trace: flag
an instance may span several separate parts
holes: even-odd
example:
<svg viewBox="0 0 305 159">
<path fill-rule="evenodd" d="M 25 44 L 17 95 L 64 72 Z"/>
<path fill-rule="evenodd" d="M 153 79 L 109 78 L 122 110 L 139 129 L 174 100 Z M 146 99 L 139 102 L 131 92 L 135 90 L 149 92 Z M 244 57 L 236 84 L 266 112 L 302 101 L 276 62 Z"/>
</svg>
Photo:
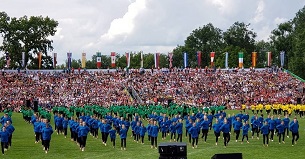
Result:
<svg viewBox="0 0 305 159">
<path fill-rule="evenodd" d="M 228 56 L 229 56 L 227 51 L 225 54 L 225 68 L 228 68 Z"/>
<path fill-rule="evenodd" d="M 143 53 L 142 50 L 140 56 L 141 60 L 140 58 L 141 62 L 140 60 L 141 64 L 140 62 L 141 68 L 143 68 L 143 64 L 144 60 L 143 57 Z"/>
<path fill-rule="evenodd" d="M 201 53 L 202 55 L 201 51 L 197 51 L 197 63 L 199 68 L 201 65 Z"/>
<path fill-rule="evenodd" d="M 41 68 L 42 58 L 42 53 L 40 52 L 39 51 L 37 55 L 38 57 L 38 68 L 40 69 Z"/>
<path fill-rule="evenodd" d="M 269 68 L 272 64 L 272 56 L 271 58 L 272 53 L 271 52 L 267 52 L 267 65 Z"/>
<path fill-rule="evenodd" d="M 243 68 L 243 52 L 239 52 L 238 54 L 239 60 L 239 68 Z"/>
<path fill-rule="evenodd" d="M 116 57 L 116 53 L 115 52 L 111 52 L 111 65 L 113 69 L 115 67 Z"/>
<path fill-rule="evenodd" d="M 281 51 L 280 54 L 280 59 L 281 67 L 285 66 L 284 65 L 285 59 L 285 51 Z"/>
<path fill-rule="evenodd" d="M 25 67 L 25 52 L 22 52 L 22 67 Z"/>
<path fill-rule="evenodd" d="M 9 53 L 7 52 L 5 53 L 6 57 L 6 59 L 7 65 L 6 63 L 8 69 L 10 65 L 10 60 Z"/>
<path fill-rule="evenodd" d="M 187 68 L 188 66 L 188 57 L 186 52 L 184 52 L 184 57 L 183 55 L 184 59 L 184 68 Z"/>
<path fill-rule="evenodd" d="M 257 52 L 252 52 L 252 67 L 256 67 L 256 64 Z"/>
<path fill-rule="evenodd" d="M 72 53 L 68 52 L 67 55 L 68 61 L 67 65 L 68 67 L 66 68 L 71 69 L 72 61 Z"/>
<path fill-rule="evenodd" d="M 155 53 L 154 59 L 155 63 L 155 67 L 156 69 L 159 68 L 159 63 L 160 53 Z"/>
<path fill-rule="evenodd" d="M 172 68 L 173 54 L 174 53 L 168 53 L 169 59 L 169 68 Z"/>
<path fill-rule="evenodd" d="M 101 52 L 97 52 L 96 54 L 97 58 L 97 68 L 100 69 L 102 64 L 101 61 Z"/>
<path fill-rule="evenodd" d="M 57 63 L 57 53 L 53 53 L 53 67 L 55 70 Z"/>
<path fill-rule="evenodd" d="M 86 53 L 82 53 L 82 58 L 81 62 L 82 68 L 86 68 Z"/>
<path fill-rule="evenodd" d="M 130 66 L 130 53 L 127 52 L 125 53 L 126 57 L 126 67 L 129 68 Z"/>
<path fill-rule="evenodd" d="M 210 54 L 211 60 L 211 66 L 214 66 L 214 64 L 215 52 L 211 52 Z"/>
</svg>

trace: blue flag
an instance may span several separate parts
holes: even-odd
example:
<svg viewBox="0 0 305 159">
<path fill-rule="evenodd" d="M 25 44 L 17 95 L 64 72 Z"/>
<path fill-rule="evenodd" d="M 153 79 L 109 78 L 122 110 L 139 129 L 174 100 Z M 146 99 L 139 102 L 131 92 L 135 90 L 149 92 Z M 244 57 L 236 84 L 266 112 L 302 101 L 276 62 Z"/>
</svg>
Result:
<svg viewBox="0 0 305 159">
<path fill-rule="evenodd" d="M 284 65 L 285 59 L 285 51 L 281 51 L 280 54 L 280 59 L 281 67 L 285 66 Z"/>
<path fill-rule="evenodd" d="M 188 57 L 186 52 L 184 52 L 184 68 L 188 67 Z"/>
<path fill-rule="evenodd" d="M 228 68 L 228 52 L 226 52 L 225 55 L 225 68 Z"/>
</svg>

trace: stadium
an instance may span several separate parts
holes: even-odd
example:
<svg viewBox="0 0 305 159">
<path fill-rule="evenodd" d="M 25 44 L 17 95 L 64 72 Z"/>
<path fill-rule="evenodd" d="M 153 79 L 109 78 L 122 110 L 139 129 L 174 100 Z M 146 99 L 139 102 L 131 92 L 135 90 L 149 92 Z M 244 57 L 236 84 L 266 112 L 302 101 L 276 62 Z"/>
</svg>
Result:
<svg viewBox="0 0 305 159">
<path fill-rule="evenodd" d="M 116 71 L 99 70 L 69 73 L 36 71 L 23 73 L 19 73 L 11 71 L 4 72 L 1 77 L 1 96 L 2 101 L 1 106 L 2 111 L 12 117 L 16 131 L 12 140 L 13 146 L 7 151 L 8 156 L 19 153 L 13 151 L 21 151 L 20 142 L 27 149 L 41 149 L 40 144 L 34 143 L 35 139 L 33 128 L 33 123 L 40 117 L 49 120 L 53 128 L 63 127 L 55 124 L 58 119 L 65 117 L 69 120 L 78 119 L 83 119 L 92 130 L 92 121 L 100 122 L 100 119 L 105 119 L 110 125 L 114 125 L 117 135 L 117 146 L 113 149 L 108 139 L 107 147 L 102 143 L 100 128 L 96 135 L 90 130 L 85 154 L 78 154 L 77 145 L 74 141 L 70 141 L 71 132 L 67 131 L 65 138 L 61 129 L 58 135 L 54 129 L 49 156 L 72 152 L 67 158 L 80 158 L 94 154 L 91 158 L 99 158 L 97 154 L 100 150 L 101 154 L 117 151 L 113 155 L 124 155 L 129 154 L 131 158 L 138 158 L 143 155 L 133 156 L 138 151 L 149 151 L 152 156 L 158 157 L 158 150 L 150 148 L 151 144 L 148 138 L 148 132 L 144 133 L 143 145 L 134 132 L 136 128 L 134 120 L 148 127 L 151 121 L 157 121 L 159 138 L 157 143 L 178 141 L 176 131 L 171 127 L 172 123 L 178 123 L 179 118 L 183 120 L 182 141 L 187 143 L 188 158 L 196 158 L 208 151 L 211 157 L 213 153 L 234 152 L 242 153 L 245 158 L 250 157 L 253 148 L 264 150 L 262 142 L 262 135 L 258 133 L 251 137 L 251 127 L 249 131 L 249 143 L 241 144 L 241 135 L 235 142 L 234 123 L 237 117 L 243 122 L 253 123 L 255 113 L 260 118 L 261 124 L 268 119 L 284 119 L 287 114 L 291 122 L 296 117 L 301 125 L 305 109 L 304 102 L 304 92 L 305 84 L 286 71 L 266 69 L 250 70 L 219 70 L 215 72 L 211 70 L 186 69 L 182 70 L 176 69 L 169 71 L 147 70 L 141 75 L 138 70 L 130 70 L 128 75 L 124 70 Z M 204 122 L 204 117 L 209 117 L 211 121 L 210 128 L 220 116 L 231 120 L 231 140 L 226 148 L 222 143 L 224 139 L 220 137 L 216 146 L 213 130 L 209 128 L 207 140 L 200 138 L 203 134 L 200 129 L 198 145 L 192 147 L 186 132 L 188 121 Z M 127 137 L 127 148 L 126 152 L 120 150 L 119 122 L 130 126 Z M 268 146 L 268 149 L 291 147 L 292 133 L 287 130 L 285 136 L 285 144 L 279 144 L 276 134 Z M 302 143 L 297 143 L 294 148 L 301 147 Z M 43 154 L 38 151 L 37 158 Z M 176 135 L 171 137 L 171 132 Z M 26 133 L 28 138 L 23 137 Z M 65 127 L 71 128 L 70 125 Z"/>
<path fill-rule="evenodd" d="M 149 0 L 81 1 L 30 1 L 15 0 L 0 2 L 0 121 L 1 158 L 20 159 L 62 158 L 73 159 L 95 159 L 99 158 L 118 159 L 268 159 L 303 158 L 305 129 L 305 43 L 305 6 L 305 1 L 245 1 L 214 0 L 172 1 Z"/>
</svg>

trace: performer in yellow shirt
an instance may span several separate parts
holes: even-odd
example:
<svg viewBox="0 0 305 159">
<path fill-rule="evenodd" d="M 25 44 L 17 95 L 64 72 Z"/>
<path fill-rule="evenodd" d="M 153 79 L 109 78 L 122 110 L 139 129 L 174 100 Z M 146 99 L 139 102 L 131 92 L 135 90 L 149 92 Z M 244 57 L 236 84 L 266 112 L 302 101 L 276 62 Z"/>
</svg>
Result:
<svg viewBox="0 0 305 159">
<path fill-rule="evenodd" d="M 301 110 L 301 104 L 297 104 L 296 107 L 296 111 L 295 109 L 296 114 L 300 115 L 300 110 L 301 112 L 300 108 Z"/>
<path fill-rule="evenodd" d="M 242 104 L 242 109 L 244 113 L 246 109 L 246 105 L 244 104 Z"/>
<path fill-rule="evenodd" d="M 250 106 L 253 114 L 254 114 L 255 109 L 256 111 L 256 106 L 253 104 Z"/>
<path fill-rule="evenodd" d="M 273 113 L 275 115 L 279 114 L 278 113 L 278 104 L 276 103 L 272 105 Z"/>
<path fill-rule="evenodd" d="M 269 115 L 271 111 L 271 105 L 270 104 L 266 104 L 265 107 L 266 113 Z"/>
<path fill-rule="evenodd" d="M 290 116 L 292 113 L 293 109 L 288 107 L 287 110 L 288 115 Z"/>
</svg>

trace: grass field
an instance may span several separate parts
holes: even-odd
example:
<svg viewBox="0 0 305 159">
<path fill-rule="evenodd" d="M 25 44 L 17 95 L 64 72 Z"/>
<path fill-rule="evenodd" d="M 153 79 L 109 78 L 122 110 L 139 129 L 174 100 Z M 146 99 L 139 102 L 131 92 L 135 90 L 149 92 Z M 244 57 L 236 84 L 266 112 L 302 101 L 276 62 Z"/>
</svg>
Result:
<svg viewBox="0 0 305 159">
<path fill-rule="evenodd" d="M 147 139 L 147 135 L 145 138 L 145 144 L 135 143 L 130 136 L 131 130 L 129 133 L 127 141 L 127 151 L 120 151 L 120 140 L 118 136 L 116 143 L 117 144 L 116 148 L 112 148 L 110 140 L 108 140 L 107 146 L 102 145 L 100 139 L 93 139 L 92 136 L 88 135 L 86 150 L 83 152 L 80 151 L 78 146 L 68 138 L 66 138 L 62 135 L 53 134 L 52 137 L 49 154 L 45 154 L 41 147 L 41 143 L 35 144 L 34 139 L 33 127 L 22 120 L 22 113 L 14 113 L 12 117 L 14 126 L 16 130 L 13 135 L 12 146 L 1 158 L 20 159 L 42 159 L 55 158 L 66 159 L 70 158 L 79 159 L 98 159 L 102 158 L 113 159 L 157 159 L 159 155 L 158 150 L 150 148 L 150 144 Z M 249 139 L 250 144 L 235 142 L 233 135 L 231 135 L 231 140 L 228 147 L 224 149 L 223 140 L 221 137 L 218 146 L 215 145 L 215 138 L 212 130 L 209 133 L 208 140 L 206 144 L 201 140 L 199 140 L 199 144 L 197 149 L 193 149 L 188 145 L 187 149 L 188 155 L 188 159 L 209 159 L 216 153 L 234 153 L 238 152 L 242 153 L 244 159 L 269 159 L 274 158 L 279 159 L 294 158 L 292 159 L 304 158 L 305 149 L 304 138 L 305 134 L 304 129 L 305 123 L 305 119 L 299 119 L 300 127 L 300 138 L 297 144 L 293 148 L 291 144 L 291 138 L 285 138 L 286 144 L 278 144 L 278 139 L 275 135 L 275 140 L 269 144 L 269 147 L 263 147 L 261 137 L 259 140 L 255 139 Z M 160 135 L 158 143 L 162 142 Z M 187 140 L 184 136 L 183 141 Z M 228 111 L 228 113 L 232 113 L 232 111 Z M 52 121 L 52 126 L 54 125 Z M 168 140 L 169 142 L 169 135 Z"/>
</svg>

